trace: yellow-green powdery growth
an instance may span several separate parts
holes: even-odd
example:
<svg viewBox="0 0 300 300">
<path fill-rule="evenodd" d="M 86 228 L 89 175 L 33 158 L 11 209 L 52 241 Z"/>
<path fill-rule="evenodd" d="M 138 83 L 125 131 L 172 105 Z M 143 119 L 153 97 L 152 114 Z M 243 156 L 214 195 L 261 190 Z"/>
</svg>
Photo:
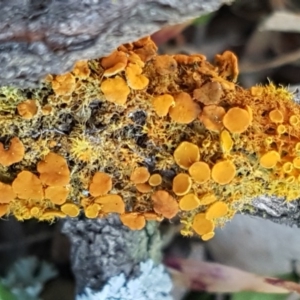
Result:
<svg viewBox="0 0 300 300">
<path fill-rule="evenodd" d="M 214 65 L 210 64 L 203 55 L 157 55 L 155 44 L 147 37 L 136 42 L 123 45 L 107 57 L 89 61 L 78 62 L 72 72 L 61 75 L 49 75 L 39 89 L 20 90 L 7 87 L 0 88 L 0 216 L 13 215 L 19 220 L 34 219 L 52 221 L 57 218 L 76 217 L 82 212 L 88 218 L 106 217 L 109 213 L 118 213 L 123 224 L 134 230 L 142 229 L 149 220 L 159 221 L 178 217 L 182 224 L 181 234 L 186 235 L 198 234 L 204 241 L 214 237 L 214 228 L 222 225 L 229 220 L 255 197 L 262 194 L 283 197 L 288 201 L 296 199 L 300 185 L 300 108 L 286 89 L 272 85 L 255 87 L 245 90 L 236 84 L 238 72 L 237 58 L 229 51 L 216 56 Z"/>
</svg>

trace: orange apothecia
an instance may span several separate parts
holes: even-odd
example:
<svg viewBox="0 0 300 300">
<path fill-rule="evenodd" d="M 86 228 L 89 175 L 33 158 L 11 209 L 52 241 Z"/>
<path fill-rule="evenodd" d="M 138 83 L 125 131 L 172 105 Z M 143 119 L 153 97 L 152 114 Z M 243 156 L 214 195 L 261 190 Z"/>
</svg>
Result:
<svg viewBox="0 0 300 300">
<path fill-rule="evenodd" d="M 25 149 L 23 144 L 18 137 L 15 137 L 10 140 L 10 143 L 7 149 L 4 147 L 3 143 L 0 143 L 0 164 L 6 167 L 18 162 L 20 162 L 23 158 L 25 153 Z"/>
</svg>

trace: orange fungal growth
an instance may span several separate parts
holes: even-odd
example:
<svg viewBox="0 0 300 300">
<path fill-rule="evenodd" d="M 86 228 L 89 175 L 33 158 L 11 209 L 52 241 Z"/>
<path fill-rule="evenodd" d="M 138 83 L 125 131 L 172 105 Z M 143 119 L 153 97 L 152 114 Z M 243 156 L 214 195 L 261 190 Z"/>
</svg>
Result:
<svg viewBox="0 0 300 300">
<path fill-rule="evenodd" d="M 234 143 L 229 132 L 227 130 L 223 130 L 220 135 L 220 141 L 222 149 L 224 153 L 229 153 L 232 149 Z"/>
<path fill-rule="evenodd" d="M 198 197 L 193 194 L 187 194 L 179 200 L 179 208 L 184 211 L 190 211 L 197 208 L 200 204 Z"/>
<path fill-rule="evenodd" d="M 14 200 L 16 196 L 13 190 L 11 185 L 0 182 L 0 204 L 7 204 Z"/>
<path fill-rule="evenodd" d="M 99 204 L 95 203 L 94 203 L 90 205 L 85 208 L 84 211 L 86 217 L 92 219 L 98 217 L 99 213 L 101 209 L 101 206 Z"/>
<path fill-rule="evenodd" d="M 173 73 L 177 71 L 177 64 L 176 60 L 172 57 L 168 55 L 159 55 L 155 58 L 154 63 L 154 67 L 156 71 L 159 75 L 168 75 Z"/>
<path fill-rule="evenodd" d="M 260 165 L 265 168 L 270 169 L 275 167 L 276 165 L 280 160 L 280 156 L 278 152 L 274 150 L 272 150 L 262 155 L 260 159 Z"/>
<path fill-rule="evenodd" d="M 52 88 L 54 92 L 57 96 L 61 96 L 68 95 L 72 94 L 75 89 L 76 85 L 75 77 L 70 73 L 65 73 L 67 74 L 58 75 L 57 74 L 52 82 Z"/>
<path fill-rule="evenodd" d="M 216 201 L 218 202 L 213 203 L 208 209 L 205 214 L 207 219 L 209 220 L 217 218 L 224 217 L 227 213 L 228 211 L 228 207 L 226 203 L 221 201 Z"/>
<path fill-rule="evenodd" d="M 271 111 L 270 110 L 269 116 L 270 120 L 275 123 L 282 123 L 284 119 L 283 116 L 282 112 L 280 110 L 276 109 L 275 109 Z"/>
<path fill-rule="evenodd" d="M 294 126 L 294 127 L 299 125 L 300 121 L 299 117 L 295 115 L 291 115 L 293 116 L 290 116 L 289 121 L 290 125 Z"/>
<path fill-rule="evenodd" d="M 240 107 L 234 107 L 230 109 L 229 109 L 225 115 L 223 119 L 223 123 L 226 128 L 232 133 L 235 133 L 240 134 L 246 131 L 251 123 L 251 118 L 247 110 L 239 108 Z"/>
<path fill-rule="evenodd" d="M 178 212 L 178 204 L 176 200 L 167 192 L 162 190 L 157 190 L 159 191 L 154 192 L 151 198 L 153 203 L 153 208 L 156 213 L 161 215 L 165 217 L 166 218 L 170 219 L 176 216 Z"/>
<path fill-rule="evenodd" d="M 6 167 L 18 162 L 20 162 L 23 158 L 25 153 L 25 149 L 23 144 L 19 139 L 18 137 L 15 137 L 10 140 L 10 144 L 7 150 L 1 142 L 0 145 L 0 164 Z"/>
<path fill-rule="evenodd" d="M 138 183 L 140 184 L 136 184 L 136 186 L 135 186 L 137 190 L 141 193 L 147 193 L 151 192 L 152 188 L 149 184 L 145 183 Z"/>
<path fill-rule="evenodd" d="M 179 196 L 180 196 L 184 195 L 188 193 L 192 185 L 192 181 L 189 175 L 182 173 L 180 173 L 176 175 L 173 180 L 173 184 L 172 188 L 175 194 Z"/>
<path fill-rule="evenodd" d="M 159 186 L 162 182 L 162 178 L 160 174 L 156 173 L 158 174 L 152 174 L 149 179 L 148 182 L 150 185 L 151 186 L 156 187 L 154 186 Z"/>
<path fill-rule="evenodd" d="M 79 209 L 75 204 L 71 203 L 66 203 L 64 204 L 60 207 L 60 208 L 63 213 L 70 217 L 77 217 L 79 215 L 80 211 Z"/>
<path fill-rule="evenodd" d="M 190 175 L 194 181 L 201 184 L 206 182 L 210 179 L 211 173 L 211 171 L 209 166 L 207 163 L 200 161 L 199 162 L 195 162 L 194 164 L 190 166 L 189 170 L 188 170 Z"/>
<path fill-rule="evenodd" d="M 217 200 L 216 196 L 212 193 L 207 193 L 205 194 L 200 196 L 199 198 L 200 202 L 200 205 L 208 205 L 215 202 L 216 200 L 217 202 Z"/>
<path fill-rule="evenodd" d="M 219 132 L 224 127 L 222 122 L 223 118 L 225 115 L 225 109 L 221 106 L 213 105 L 209 105 L 204 107 L 202 112 L 199 116 L 199 119 L 204 125 L 207 130 Z"/>
<path fill-rule="evenodd" d="M 140 230 L 144 228 L 146 224 L 146 220 L 144 216 L 140 214 L 132 212 L 128 213 L 125 213 L 120 215 L 120 219 L 123 224 L 124 225 L 128 227 L 132 230 Z"/>
<path fill-rule="evenodd" d="M 115 76 L 117 77 L 107 79 L 102 81 L 100 88 L 104 95 L 106 100 L 110 102 L 112 102 L 119 105 L 124 105 L 130 92 L 130 90 L 125 81 L 122 77 L 118 76 Z"/>
<path fill-rule="evenodd" d="M 44 197 L 44 195 L 42 183 L 38 177 L 32 173 L 28 171 L 21 171 L 13 182 L 12 184 L 12 188 L 17 197 L 21 199 L 36 200 L 42 200 Z"/>
<path fill-rule="evenodd" d="M 100 204 L 101 206 L 101 212 L 106 213 L 117 213 L 121 214 L 125 212 L 125 204 L 121 196 L 114 194 L 110 194 L 108 195 L 102 196 L 95 199 L 95 203 Z"/>
<path fill-rule="evenodd" d="M 153 107 L 155 111 L 159 117 L 163 117 L 167 115 L 169 111 L 170 107 L 171 107 L 175 104 L 173 96 L 172 96 L 168 94 L 162 94 L 164 95 L 157 96 L 153 98 L 152 103 Z"/>
<path fill-rule="evenodd" d="M 175 104 L 175 105 L 171 107 L 170 106 L 169 115 L 172 120 L 178 123 L 182 124 L 186 124 L 190 123 L 196 119 L 200 111 L 200 109 L 198 105 L 194 102 L 188 93 L 182 92 L 174 96 Z"/>
<path fill-rule="evenodd" d="M 200 213 L 196 215 L 195 214 L 192 225 L 193 230 L 199 235 L 202 236 L 211 232 L 213 232 L 215 227 L 213 221 L 211 220 L 206 219 L 205 215 L 204 213 Z"/>
<path fill-rule="evenodd" d="M 90 70 L 87 61 L 77 61 L 75 65 L 73 71 L 72 71 L 75 76 L 79 78 L 84 79 L 88 78 L 90 74 Z"/>
<path fill-rule="evenodd" d="M 177 165 L 184 169 L 188 169 L 191 165 L 200 159 L 200 152 L 198 146 L 192 143 L 184 141 L 177 147 L 173 154 L 175 161 Z"/>
<path fill-rule="evenodd" d="M 136 90 L 141 90 L 147 87 L 149 83 L 149 79 L 146 76 L 142 75 L 142 69 L 139 65 L 131 63 L 129 63 L 125 70 L 125 73 L 128 85 L 131 89 Z"/>
<path fill-rule="evenodd" d="M 94 174 L 91 184 L 89 186 L 89 190 L 90 194 L 94 197 L 98 197 L 98 196 L 107 194 L 112 188 L 112 178 L 107 174 L 102 172 L 98 172 Z"/>
<path fill-rule="evenodd" d="M 51 152 L 47 154 L 45 158 L 37 164 L 37 169 L 40 174 L 40 178 L 43 183 L 49 186 L 64 186 L 68 184 L 70 180 L 70 172 L 66 161 L 65 158 L 55 153 Z"/>
<path fill-rule="evenodd" d="M 202 235 L 201 238 L 203 241 L 207 241 L 211 239 L 215 236 L 215 233 L 213 232 L 209 232 L 209 233 Z"/>
<path fill-rule="evenodd" d="M 216 105 L 220 102 L 221 98 L 223 92 L 221 84 L 218 82 L 209 82 L 205 84 L 200 88 L 196 89 L 193 92 L 193 97 L 198 101 L 204 104 L 205 105 Z"/>
<path fill-rule="evenodd" d="M 45 189 L 45 199 L 49 199 L 53 204 L 60 205 L 64 204 L 66 202 L 69 192 L 69 191 L 66 187 L 62 186 L 50 186 Z"/>
<path fill-rule="evenodd" d="M 213 166 L 211 176 L 212 174 L 212 178 L 215 182 L 220 184 L 223 185 L 227 184 L 231 182 L 235 176 L 236 172 L 236 168 L 233 162 L 229 160 L 225 160 L 217 163 Z"/>
<path fill-rule="evenodd" d="M 31 119 L 37 114 L 38 108 L 35 100 L 27 100 L 22 102 L 17 105 L 17 109 L 19 114 L 23 119 L 27 119 L 27 120 Z"/>
<path fill-rule="evenodd" d="M 150 174 L 147 168 L 145 167 L 138 167 L 131 173 L 130 180 L 134 183 L 136 184 L 145 183 L 147 182 L 150 176 Z"/>
<path fill-rule="evenodd" d="M 219 54 L 215 56 L 216 63 L 219 68 L 219 75 L 226 79 L 228 78 L 232 80 L 234 82 L 236 82 L 238 75 L 239 72 L 238 67 L 238 62 L 237 58 L 233 53 L 229 51 L 225 51 L 223 54 L 219 55 Z"/>
</svg>

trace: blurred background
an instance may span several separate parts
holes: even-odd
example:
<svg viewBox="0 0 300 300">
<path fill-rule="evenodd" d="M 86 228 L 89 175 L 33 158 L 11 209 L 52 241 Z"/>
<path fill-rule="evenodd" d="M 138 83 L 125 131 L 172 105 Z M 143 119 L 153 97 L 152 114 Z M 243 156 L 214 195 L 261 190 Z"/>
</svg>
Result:
<svg viewBox="0 0 300 300">
<path fill-rule="evenodd" d="M 238 56 L 240 69 L 239 85 L 246 87 L 271 82 L 288 87 L 292 92 L 297 92 L 300 87 L 300 0 L 237 0 L 231 5 L 224 5 L 216 12 L 206 15 L 187 23 L 165 28 L 154 34 L 153 38 L 158 45 L 160 53 L 174 54 L 179 53 L 187 54 L 200 53 L 206 55 L 208 60 L 213 61 L 215 55 L 226 50 L 231 50 Z M 254 276 L 273 276 L 298 282 L 300 274 L 300 229 L 276 224 L 266 220 L 248 216 L 238 215 L 222 229 L 217 230 L 215 238 L 208 242 L 203 242 L 198 238 L 186 238 L 179 235 L 179 226 L 168 223 L 162 224 L 164 258 L 177 257 L 188 259 L 201 268 L 201 262 L 208 262 L 207 270 L 209 274 L 211 263 L 218 263 L 227 281 L 228 293 L 218 293 L 220 283 L 219 279 L 214 282 L 214 291 L 208 292 L 205 286 L 192 289 L 174 276 L 173 297 L 177 300 L 270 300 L 293 300 L 300 299 L 297 294 L 284 294 L 258 293 L 255 287 L 251 286 L 253 292 L 236 292 L 248 285 L 247 280 L 240 277 L 237 281 L 234 275 L 237 270 L 247 271 Z M 12 218 L 0 220 L 0 299 L 11 300 L 51 300 L 55 299 L 64 300 L 74 299 L 74 281 L 69 261 L 70 251 L 68 240 L 60 233 L 61 223 L 50 224 L 33 221 L 18 222 Z M 236 268 L 229 271 L 224 266 L 230 266 Z"/>
</svg>

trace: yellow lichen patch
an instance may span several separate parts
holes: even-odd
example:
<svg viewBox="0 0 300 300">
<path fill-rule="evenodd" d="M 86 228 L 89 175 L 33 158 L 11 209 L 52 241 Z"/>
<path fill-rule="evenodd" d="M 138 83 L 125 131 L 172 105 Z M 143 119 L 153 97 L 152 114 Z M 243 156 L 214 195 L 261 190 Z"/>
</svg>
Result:
<svg viewBox="0 0 300 300">
<path fill-rule="evenodd" d="M 130 213 L 125 213 L 120 215 L 120 219 L 123 224 L 124 225 L 128 227 L 132 230 L 140 230 L 144 228 L 146 224 L 146 221 L 144 216 L 140 214 L 132 212 Z"/>
<path fill-rule="evenodd" d="M 70 180 L 70 172 L 66 161 L 65 158 L 55 153 L 51 152 L 47 154 L 45 158 L 37 164 L 37 169 L 40 174 L 40 178 L 42 182 L 46 185 L 51 186 L 64 186 L 68 184 Z"/>
<path fill-rule="evenodd" d="M 276 131 L 279 135 L 286 133 L 287 129 L 285 125 L 281 124 L 277 126 Z"/>
<path fill-rule="evenodd" d="M 202 236 L 211 232 L 214 231 L 214 226 L 215 228 L 213 221 L 211 220 L 206 219 L 205 215 L 204 213 L 200 213 L 196 215 L 195 214 L 192 225 L 193 230 L 199 235 Z"/>
<path fill-rule="evenodd" d="M 122 77 L 118 76 L 115 76 L 117 77 L 107 79 L 102 81 L 100 88 L 104 95 L 106 100 L 110 102 L 112 102 L 119 105 L 124 105 L 130 92 L 130 90 L 125 81 Z"/>
<path fill-rule="evenodd" d="M 233 80 L 231 81 L 236 82 L 238 75 L 239 72 L 238 67 L 238 61 L 236 56 L 230 51 L 225 51 L 223 54 L 219 55 L 219 54 L 215 56 L 216 63 L 219 69 L 219 73 L 223 78 Z"/>
<path fill-rule="evenodd" d="M 142 75 L 142 68 L 136 64 L 130 63 L 129 63 L 125 70 L 125 73 L 128 85 L 131 89 L 136 90 L 141 90 L 147 87 L 149 83 L 149 80 L 146 76 Z"/>
<path fill-rule="evenodd" d="M 150 176 L 150 174 L 147 168 L 145 167 L 138 167 L 131 173 L 130 180 L 134 183 L 136 184 L 145 183 L 147 182 Z"/>
<path fill-rule="evenodd" d="M 194 163 L 200 160 L 200 154 L 198 146 L 192 143 L 184 141 L 178 146 L 174 152 L 174 158 L 177 165 L 184 169 L 187 169 Z"/>
<path fill-rule="evenodd" d="M 211 171 L 209 166 L 207 163 L 200 161 L 199 162 L 195 162 L 189 169 L 189 173 L 193 180 L 198 183 L 203 183 L 207 182 L 210 178 L 211 174 Z"/>
<path fill-rule="evenodd" d="M 30 211 L 30 215 L 34 217 L 38 217 L 41 211 L 39 210 L 41 209 L 35 206 L 31 208 Z"/>
<path fill-rule="evenodd" d="M 227 130 L 223 130 L 220 135 L 220 141 L 222 149 L 224 153 L 228 153 L 230 152 L 232 148 L 234 143 L 229 132 Z"/>
<path fill-rule="evenodd" d="M 89 190 L 90 194 L 94 197 L 98 197 L 98 196 L 107 194 L 112 188 L 112 178 L 107 174 L 102 172 L 98 172 L 94 174 L 91 184 L 89 186 Z"/>
<path fill-rule="evenodd" d="M 300 120 L 298 116 L 294 115 L 292 115 L 291 117 L 290 115 L 289 121 L 290 125 L 294 126 L 294 127 L 299 125 Z"/>
<path fill-rule="evenodd" d="M 138 191 L 142 193 L 147 193 L 151 192 L 152 189 L 150 185 L 146 183 L 138 183 L 140 184 L 136 184 L 135 186 Z"/>
<path fill-rule="evenodd" d="M 75 76 L 79 78 L 84 79 L 88 78 L 90 74 L 90 70 L 87 61 L 77 61 L 75 65 L 73 71 L 72 71 Z"/>
<path fill-rule="evenodd" d="M 6 204 L 11 202 L 16 196 L 13 190 L 11 185 L 0 182 L 0 204 Z"/>
<path fill-rule="evenodd" d="M 213 232 L 209 232 L 209 233 L 202 235 L 201 238 L 203 241 L 207 241 L 211 239 L 215 236 L 215 233 Z"/>
<path fill-rule="evenodd" d="M 212 178 L 215 182 L 220 184 L 223 185 L 227 184 L 231 182 L 235 176 L 236 172 L 236 168 L 233 162 L 229 160 L 225 160 L 217 163 L 213 166 L 211 176 L 212 174 Z"/>
<path fill-rule="evenodd" d="M 60 208 L 63 213 L 70 217 L 76 217 L 78 216 L 80 212 L 79 207 L 72 203 L 66 203 L 64 204 L 60 207 Z"/>
<path fill-rule="evenodd" d="M 220 102 L 221 98 L 223 92 L 221 84 L 218 82 L 209 82 L 205 84 L 200 88 L 196 89 L 193 92 L 193 98 L 198 101 L 204 104 L 205 105 L 216 105 Z"/>
<path fill-rule="evenodd" d="M 282 169 L 284 173 L 290 173 L 292 172 L 294 168 L 293 163 L 289 162 L 285 162 L 282 166 Z"/>
<path fill-rule="evenodd" d="M 178 203 L 167 191 L 159 190 L 154 193 L 151 197 L 153 204 L 153 208 L 156 213 L 161 215 L 165 217 L 166 218 L 170 219 L 176 216 L 178 212 Z"/>
<path fill-rule="evenodd" d="M 200 204 L 201 205 L 208 205 L 216 201 L 217 200 L 216 196 L 212 193 L 206 193 L 206 194 L 199 196 Z"/>
<path fill-rule="evenodd" d="M 125 212 L 125 204 L 121 196 L 114 194 L 110 194 L 108 195 L 102 196 L 95 199 L 95 203 L 97 203 L 101 205 L 101 212 L 106 213 L 117 213 L 121 214 Z"/>
<path fill-rule="evenodd" d="M 174 73 L 176 70 L 177 72 L 177 64 L 176 60 L 172 57 L 168 55 L 157 55 L 154 61 L 154 67 L 156 71 L 159 75 L 168 75 Z"/>
<path fill-rule="evenodd" d="M 233 107 L 228 110 L 223 119 L 223 123 L 226 128 L 232 133 L 235 133 L 240 134 L 246 131 L 251 123 L 251 118 L 247 110 L 237 107 Z"/>
<path fill-rule="evenodd" d="M 94 203 L 92 204 L 87 206 L 84 210 L 85 216 L 88 218 L 92 219 L 98 217 L 99 213 L 101 209 L 101 205 L 97 204 L 98 203 Z"/>
<path fill-rule="evenodd" d="M 265 168 L 270 169 L 275 167 L 276 165 L 280 160 L 280 156 L 278 152 L 274 150 L 272 150 L 264 154 L 260 157 L 260 165 Z"/>
<path fill-rule="evenodd" d="M 275 109 L 271 111 L 270 110 L 269 116 L 270 120 L 275 123 L 282 123 L 284 119 L 283 116 L 282 112 L 280 110 L 276 109 Z"/>
<path fill-rule="evenodd" d="M 9 205 L 7 204 L 0 204 L 0 218 L 7 214 L 9 210 Z"/>
<path fill-rule="evenodd" d="M 20 162 L 23 158 L 25 153 L 25 149 L 23 144 L 19 139 L 18 137 L 15 137 L 10 140 L 10 144 L 8 148 L 6 149 L 2 143 L 0 143 L 0 164 L 4 166 L 9 166 L 15 163 Z"/>
<path fill-rule="evenodd" d="M 57 96 L 69 95 L 72 94 L 75 89 L 76 85 L 75 77 L 70 73 L 68 73 L 64 74 L 55 76 L 53 81 L 52 82 L 52 88 L 54 92 Z"/>
<path fill-rule="evenodd" d="M 225 109 L 221 106 L 211 105 L 209 105 L 204 107 L 202 112 L 199 116 L 199 120 L 204 124 L 205 128 L 211 131 L 216 131 L 216 132 L 220 131 L 224 127 L 222 121 L 225 114 Z"/>
<path fill-rule="evenodd" d="M 197 196 L 193 194 L 187 194 L 179 200 L 179 208 L 184 211 L 188 211 L 192 210 L 196 208 L 200 205 L 200 202 Z"/>
<path fill-rule="evenodd" d="M 48 210 L 42 213 L 41 218 L 40 216 L 39 220 L 45 220 L 50 221 L 56 218 L 64 218 L 68 215 L 66 214 L 65 213 L 61 211 L 55 210 L 51 209 L 53 210 Z"/>
<path fill-rule="evenodd" d="M 296 169 L 300 169 L 300 157 L 295 157 L 293 160 L 293 165 Z"/>
<path fill-rule="evenodd" d="M 26 199 L 41 200 L 45 197 L 44 196 L 43 188 L 41 180 L 35 175 L 32 173 L 28 171 L 21 171 L 13 182 L 12 185 L 13 190 L 17 197 L 21 199 Z"/>
<path fill-rule="evenodd" d="M 173 182 L 172 188 L 174 193 L 179 196 L 180 196 L 184 195 L 188 193 L 192 185 L 192 181 L 190 176 L 181 172 L 174 177 Z"/>
<path fill-rule="evenodd" d="M 217 218 L 223 217 L 227 214 L 228 210 L 228 207 L 226 203 L 221 201 L 216 201 L 218 202 L 213 203 L 208 209 L 205 214 L 206 218 L 207 219 L 209 220 Z"/>
<path fill-rule="evenodd" d="M 192 99 L 188 93 L 182 92 L 181 93 L 174 95 L 175 106 L 170 107 L 169 111 L 169 115 L 173 121 L 174 121 L 181 124 L 186 124 L 190 123 L 196 119 L 199 114 L 200 110 L 200 108 Z"/>
<path fill-rule="evenodd" d="M 69 192 L 69 191 L 66 187 L 62 186 L 50 186 L 45 189 L 45 199 L 49 199 L 52 203 L 57 205 L 61 205 L 66 202 Z"/>
<path fill-rule="evenodd" d="M 38 108 L 35 100 L 27 100 L 22 102 L 17 105 L 17 109 L 19 114 L 23 119 L 27 119 L 28 120 L 33 118 L 36 114 L 38 110 Z"/>
<path fill-rule="evenodd" d="M 152 174 L 149 179 L 148 182 L 150 185 L 151 186 L 156 187 L 154 186 L 159 186 L 162 182 L 162 178 L 160 174 Z"/>
<path fill-rule="evenodd" d="M 164 95 L 157 96 L 152 99 L 152 104 L 155 111 L 159 117 L 163 117 L 167 115 L 171 106 L 172 106 L 175 104 L 173 96 L 172 96 L 168 94 L 162 94 Z"/>
</svg>

